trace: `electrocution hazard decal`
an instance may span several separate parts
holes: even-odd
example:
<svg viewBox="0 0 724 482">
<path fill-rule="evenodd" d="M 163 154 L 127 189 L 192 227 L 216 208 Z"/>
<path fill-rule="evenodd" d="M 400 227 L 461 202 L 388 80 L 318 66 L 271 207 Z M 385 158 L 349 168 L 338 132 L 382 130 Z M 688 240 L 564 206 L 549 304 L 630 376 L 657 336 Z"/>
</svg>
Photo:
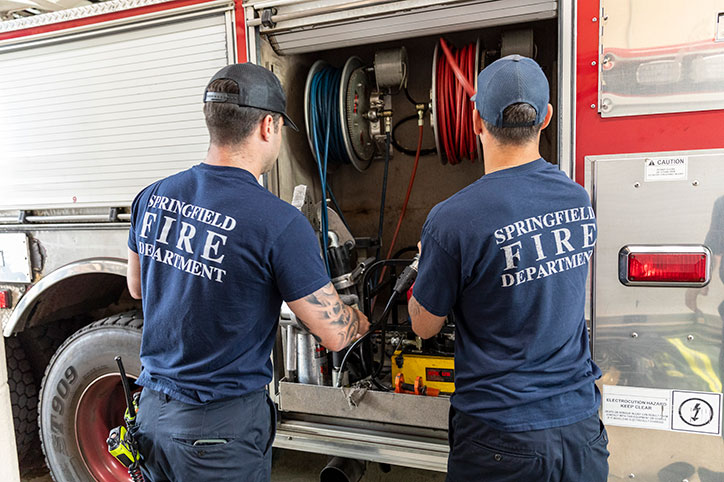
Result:
<svg viewBox="0 0 724 482">
<path fill-rule="evenodd" d="M 668 157 L 646 158 L 644 162 L 645 174 L 645 182 L 662 181 L 667 181 L 688 180 L 688 156 L 681 156 L 679 157 Z"/>
<path fill-rule="evenodd" d="M 700 392 L 666 389 L 657 389 L 603 385 L 602 416 L 605 425 L 687 432 L 720 436 L 722 432 L 722 393 Z"/>
<path fill-rule="evenodd" d="M 629 427 L 670 430 L 671 402 L 671 390 L 666 390 L 604 385 L 603 402 L 603 424 Z"/>
</svg>

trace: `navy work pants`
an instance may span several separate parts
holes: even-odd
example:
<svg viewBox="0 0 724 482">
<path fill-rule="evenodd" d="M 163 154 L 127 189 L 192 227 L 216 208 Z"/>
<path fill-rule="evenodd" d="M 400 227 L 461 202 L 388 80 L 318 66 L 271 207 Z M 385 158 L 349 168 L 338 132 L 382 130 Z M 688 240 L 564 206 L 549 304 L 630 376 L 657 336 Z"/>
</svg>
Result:
<svg viewBox="0 0 724 482">
<path fill-rule="evenodd" d="M 141 469 L 148 482 L 170 481 L 179 482 L 222 481 L 269 482 L 271 475 L 271 446 L 274 439 L 276 426 L 276 409 L 264 389 L 237 398 L 200 405 L 189 405 L 173 399 L 164 394 L 144 387 L 141 395 L 135 433 L 144 462 Z"/>
<path fill-rule="evenodd" d="M 596 415 L 575 424 L 550 429 L 511 433 L 495 430 L 477 419 L 451 408 L 449 434 L 450 449 L 447 482 L 606 482 L 608 475 L 608 437 L 604 426 Z"/>
</svg>

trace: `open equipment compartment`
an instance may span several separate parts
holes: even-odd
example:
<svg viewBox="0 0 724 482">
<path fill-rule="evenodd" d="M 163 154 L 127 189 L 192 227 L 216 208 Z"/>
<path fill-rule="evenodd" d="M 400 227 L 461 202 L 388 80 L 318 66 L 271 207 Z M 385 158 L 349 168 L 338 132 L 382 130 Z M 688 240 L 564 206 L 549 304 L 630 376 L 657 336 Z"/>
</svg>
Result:
<svg viewBox="0 0 724 482">
<path fill-rule="evenodd" d="M 344 91 L 329 96 L 340 100 L 329 102 L 353 118 L 359 108 L 370 108 L 378 100 L 378 138 L 352 131 L 375 148 L 373 160 L 356 158 L 354 162 L 328 162 L 327 185 L 331 187 L 337 204 L 328 202 L 329 210 L 340 208 L 349 228 L 349 234 L 334 233 L 327 241 L 341 249 L 351 233 L 355 243 L 345 280 L 331 275 L 339 292 L 358 295 L 360 308 L 377 321 L 391 289 L 382 287 L 376 303 L 372 301 L 374 289 L 363 289 L 363 278 L 374 286 L 381 269 L 370 275 L 366 270 L 388 252 L 403 205 L 414 162 L 419 129 L 415 120 L 422 105 L 424 123 L 422 151 L 406 214 L 392 252 L 404 260 L 386 268 L 385 286 L 410 262 L 426 216 L 434 206 L 484 175 L 481 150 L 455 164 L 442 162 L 437 150 L 441 143 L 431 121 L 431 100 L 434 60 L 444 59 L 439 40 L 442 36 L 453 51 L 470 45 L 476 62 L 470 82 L 474 83 L 480 69 L 505 54 L 518 53 L 536 58 L 548 77 L 554 111 L 558 113 L 558 21 L 552 17 L 534 21 L 495 24 L 462 31 L 455 29 L 425 36 L 399 34 L 397 40 L 329 49 L 331 44 L 309 45 L 305 51 L 286 52 L 278 37 L 252 28 L 257 63 L 274 71 L 280 78 L 288 97 L 288 112 L 300 127 L 300 134 L 286 130 L 277 167 L 265 177 L 268 189 L 303 210 L 319 233 L 323 226 L 321 180 L 313 138 L 309 136 L 310 112 L 310 82 L 323 67 L 332 66 L 343 72 L 345 65 L 362 70 L 340 73 L 345 78 L 368 75 L 369 87 L 353 94 Z M 283 309 L 280 332 L 273 359 L 276 367 L 273 388 L 282 416 L 276 446 L 426 468 L 444 471 L 447 453 L 446 436 L 449 395 L 454 389 L 454 323 L 451 319 L 440 335 L 424 342 L 412 333 L 403 299 L 393 312 L 385 334 L 372 335 L 370 343 L 363 344 L 358 357 L 350 356 L 349 371 L 339 372 L 338 359 L 315 343 L 311 336 L 300 330 L 291 311 Z M 401 47 L 406 48 L 407 66 L 397 69 L 384 65 L 384 73 L 405 71 L 407 91 L 376 88 L 376 54 L 402 60 Z M 385 165 L 384 110 L 390 111 L 395 140 L 407 153 L 391 146 L 381 249 L 376 248 Z M 541 138 L 541 154 L 550 162 L 558 164 L 559 118 L 556 114 Z M 437 397 L 394 392 L 396 373 L 403 372 L 411 390 L 416 377 L 425 388 L 441 391 Z M 345 228 L 331 211 L 327 223 L 331 231 Z M 381 98 L 361 99 L 371 91 L 383 91 Z M 375 371 L 382 373 L 375 381 L 369 380 Z M 325 138 L 317 138 L 320 154 Z"/>
</svg>

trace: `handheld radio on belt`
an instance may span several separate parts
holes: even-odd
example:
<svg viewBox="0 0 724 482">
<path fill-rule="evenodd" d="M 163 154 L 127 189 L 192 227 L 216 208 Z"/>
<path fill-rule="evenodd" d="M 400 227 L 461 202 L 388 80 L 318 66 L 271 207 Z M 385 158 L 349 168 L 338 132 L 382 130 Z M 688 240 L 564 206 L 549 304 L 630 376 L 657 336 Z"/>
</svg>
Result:
<svg viewBox="0 0 724 482">
<path fill-rule="evenodd" d="M 127 409 L 124 415 L 124 420 L 127 426 L 119 426 L 112 429 L 107 440 L 108 450 L 123 466 L 127 468 L 132 482 L 146 482 L 140 470 L 140 456 L 135 438 L 133 437 L 132 430 L 135 425 L 136 416 L 138 409 L 138 399 L 140 394 L 131 395 L 130 387 L 120 355 L 114 358 L 118 365 L 127 404 Z"/>
</svg>

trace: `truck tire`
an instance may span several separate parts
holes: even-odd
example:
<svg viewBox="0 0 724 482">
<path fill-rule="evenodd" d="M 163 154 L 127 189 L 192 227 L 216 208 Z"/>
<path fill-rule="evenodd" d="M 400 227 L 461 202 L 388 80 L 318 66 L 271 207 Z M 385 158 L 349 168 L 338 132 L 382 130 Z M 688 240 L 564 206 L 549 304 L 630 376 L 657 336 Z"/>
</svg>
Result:
<svg viewBox="0 0 724 482">
<path fill-rule="evenodd" d="M 25 351 L 17 338 L 11 337 L 5 339 L 8 379 L 18 457 L 19 461 L 25 456 L 32 444 L 37 434 L 37 416 L 38 394 L 31 366 L 26 356 Z"/>
<path fill-rule="evenodd" d="M 134 380 L 140 374 L 140 361 L 139 356 L 143 321 L 140 313 L 133 311 L 112 316 L 95 322 L 79 330 L 68 338 L 58 349 L 49 363 L 41 386 L 39 412 L 40 438 L 47 465 L 54 480 L 59 482 L 92 481 L 111 482 L 128 480 L 128 474 L 125 468 L 108 453 L 106 442 L 109 431 L 114 427 L 123 424 L 123 416 L 126 406 L 115 357 L 121 355 L 128 376 Z"/>
</svg>

